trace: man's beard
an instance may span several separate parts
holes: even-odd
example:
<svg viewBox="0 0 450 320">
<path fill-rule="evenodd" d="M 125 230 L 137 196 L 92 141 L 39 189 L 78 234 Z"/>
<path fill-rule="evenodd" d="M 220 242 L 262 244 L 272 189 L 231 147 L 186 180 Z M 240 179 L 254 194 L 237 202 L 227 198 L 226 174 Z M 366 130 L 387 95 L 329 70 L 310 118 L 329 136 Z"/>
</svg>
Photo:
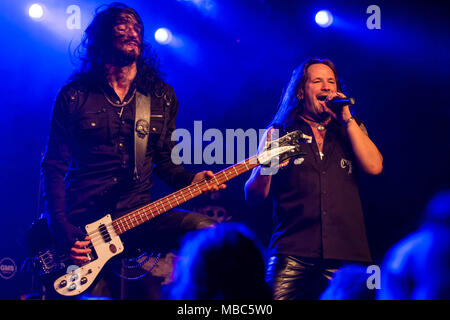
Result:
<svg viewBox="0 0 450 320">
<path fill-rule="evenodd" d="M 117 66 L 121 67 L 128 66 L 132 64 L 138 60 L 140 56 L 141 55 L 134 50 L 130 50 L 128 51 L 121 48 L 119 48 L 115 46 L 111 46 L 111 47 L 106 53 L 106 60 L 110 63 Z"/>
<path fill-rule="evenodd" d="M 117 50 L 117 53 L 114 60 L 116 65 L 123 67 L 124 66 L 128 66 L 132 64 L 138 60 L 139 56 L 135 51 L 133 51 L 125 52 L 121 50 Z"/>
</svg>

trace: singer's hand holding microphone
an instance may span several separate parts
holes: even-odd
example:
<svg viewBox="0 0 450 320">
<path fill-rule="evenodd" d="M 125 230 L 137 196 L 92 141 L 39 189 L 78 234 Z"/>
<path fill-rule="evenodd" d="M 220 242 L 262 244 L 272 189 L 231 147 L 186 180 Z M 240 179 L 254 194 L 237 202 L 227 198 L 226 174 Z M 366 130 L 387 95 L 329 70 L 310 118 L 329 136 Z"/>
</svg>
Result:
<svg viewBox="0 0 450 320">
<path fill-rule="evenodd" d="M 329 112 L 331 116 L 343 124 L 347 124 L 352 117 L 349 109 L 349 105 L 353 105 L 356 101 L 352 98 L 348 98 L 342 93 L 338 92 L 334 92 L 326 96 L 325 101 L 327 111 Z"/>
</svg>

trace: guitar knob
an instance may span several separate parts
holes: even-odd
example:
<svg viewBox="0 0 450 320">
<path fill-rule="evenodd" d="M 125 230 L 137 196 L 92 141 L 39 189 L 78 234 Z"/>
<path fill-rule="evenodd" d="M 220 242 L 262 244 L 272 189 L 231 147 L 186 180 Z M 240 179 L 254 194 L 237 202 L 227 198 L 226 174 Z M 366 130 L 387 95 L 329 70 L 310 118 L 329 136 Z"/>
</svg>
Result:
<svg viewBox="0 0 450 320">
<path fill-rule="evenodd" d="M 62 280 L 59 284 L 60 289 L 61 288 L 63 288 L 67 285 L 67 281 L 66 280 Z"/>
<path fill-rule="evenodd" d="M 80 280 L 80 284 L 83 285 L 87 283 L 87 281 L 88 281 L 86 277 L 82 277 Z"/>
<path fill-rule="evenodd" d="M 70 281 L 73 282 L 77 280 L 78 279 L 78 275 L 77 274 L 73 274 L 70 278 Z"/>
</svg>

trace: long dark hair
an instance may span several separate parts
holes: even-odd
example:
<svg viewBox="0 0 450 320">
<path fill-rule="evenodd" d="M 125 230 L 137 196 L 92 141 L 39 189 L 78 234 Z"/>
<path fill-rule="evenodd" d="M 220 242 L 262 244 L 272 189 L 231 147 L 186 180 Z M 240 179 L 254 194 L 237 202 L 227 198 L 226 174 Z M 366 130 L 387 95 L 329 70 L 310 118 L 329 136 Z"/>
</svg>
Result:
<svg viewBox="0 0 450 320">
<path fill-rule="evenodd" d="M 328 59 L 316 58 L 310 58 L 302 63 L 301 65 L 294 70 L 286 88 L 285 88 L 279 103 L 277 112 L 269 125 L 274 127 L 279 128 L 283 126 L 290 121 L 294 120 L 303 107 L 304 98 L 300 99 L 299 95 L 304 97 L 304 89 L 306 82 L 308 79 L 308 69 L 311 65 L 318 64 L 324 64 L 331 68 L 335 76 L 337 83 L 337 88 L 339 92 L 343 91 L 342 81 L 339 79 L 336 67 L 332 61 Z"/>
<path fill-rule="evenodd" d="M 141 42 L 140 55 L 137 60 L 137 75 L 136 80 L 137 87 L 147 92 L 153 93 L 156 85 L 161 79 L 161 74 L 159 70 L 159 63 L 156 55 L 153 51 L 150 45 L 144 42 L 144 25 L 138 13 L 133 9 L 122 3 L 116 2 L 107 5 L 102 5 L 96 9 L 94 18 L 90 24 L 86 29 L 80 45 L 76 48 L 74 53 L 81 63 L 80 69 L 75 72 L 71 79 L 78 79 L 82 78 L 86 80 L 90 83 L 95 82 L 103 76 L 106 55 L 105 50 L 111 45 L 112 39 L 112 32 L 116 19 L 123 13 L 132 15 L 139 24 L 141 31 Z"/>
</svg>

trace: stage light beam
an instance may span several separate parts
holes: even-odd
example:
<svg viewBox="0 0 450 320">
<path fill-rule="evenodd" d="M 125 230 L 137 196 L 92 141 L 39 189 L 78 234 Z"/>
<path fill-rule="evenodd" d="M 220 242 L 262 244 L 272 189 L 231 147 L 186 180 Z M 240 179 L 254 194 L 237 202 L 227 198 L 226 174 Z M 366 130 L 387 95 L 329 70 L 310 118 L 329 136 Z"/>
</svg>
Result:
<svg viewBox="0 0 450 320">
<path fill-rule="evenodd" d="M 155 33 L 155 40 L 159 43 L 165 45 L 171 42 L 172 38 L 172 34 L 171 34 L 170 30 L 169 30 L 165 28 L 159 28 Z"/>
<path fill-rule="evenodd" d="M 321 10 L 315 14 L 315 22 L 320 26 L 324 28 L 328 27 L 332 24 L 333 20 L 333 17 L 330 11 L 326 10 Z"/>
<path fill-rule="evenodd" d="M 33 19 L 39 19 L 43 17 L 44 12 L 43 7 L 39 4 L 35 3 L 30 6 L 28 12 L 29 16 Z"/>
</svg>

